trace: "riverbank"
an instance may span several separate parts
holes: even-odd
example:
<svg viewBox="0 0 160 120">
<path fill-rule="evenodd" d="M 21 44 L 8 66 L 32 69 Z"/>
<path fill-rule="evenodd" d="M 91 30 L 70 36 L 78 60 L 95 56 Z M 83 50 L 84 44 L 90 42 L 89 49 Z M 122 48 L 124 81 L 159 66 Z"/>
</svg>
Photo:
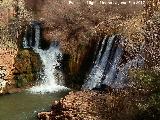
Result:
<svg viewBox="0 0 160 120">
<path fill-rule="evenodd" d="M 64 119 L 71 120 L 109 120 L 107 119 L 117 120 L 119 117 L 119 120 L 124 119 L 122 120 L 127 120 L 127 118 L 131 118 L 132 114 L 131 113 L 133 112 L 131 108 L 130 110 L 132 111 L 128 111 L 129 109 L 127 105 L 128 102 L 128 104 L 132 101 L 130 100 L 125 100 L 125 95 L 127 95 L 127 93 L 123 92 L 120 93 L 122 94 L 118 94 L 110 92 L 106 93 L 107 92 L 89 91 L 80 91 L 76 92 L 72 92 L 64 98 L 57 102 L 57 100 L 52 106 L 52 111 L 50 112 L 43 112 L 38 114 L 39 120 L 47 120 L 48 118 L 52 120 L 66 120 Z M 126 115 L 123 114 L 127 113 L 126 114 Z"/>
<path fill-rule="evenodd" d="M 138 90 L 131 88 L 127 88 L 122 90 L 119 90 L 109 89 L 106 91 L 96 91 L 92 90 L 90 91 L 86 91 L 70 92 L 69 94 L 59 101 L 55 101 L 52 106 L 52 110 L 49 112 L 44 112 L 38 113 L 38 116 L 39 120 L 152 120 L 157 120 L 160 118 L 160 114 L 158 102 L 155 96 L 149 92 L 143 91 L 143 89 L 139 90 Z M 153 103 L 153 99 L 155 100 Z"/>
</svg>

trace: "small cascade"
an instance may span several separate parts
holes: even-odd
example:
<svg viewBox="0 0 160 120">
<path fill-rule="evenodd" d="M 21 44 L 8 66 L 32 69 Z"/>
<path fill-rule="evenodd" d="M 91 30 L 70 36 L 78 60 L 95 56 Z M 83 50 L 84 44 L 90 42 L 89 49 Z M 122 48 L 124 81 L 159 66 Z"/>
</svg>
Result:
<svg viewBox="0 0 160 120">
<path fill-rule="evenodd" d="M 62 86 L 63 82 L 63 76 L 61 72 L 57 69 L 60 67 L 59 59 L 60 61 L 62 57 L 62 53 L 60 52 L 58 43 L 56 42 L 51 43 L 51 44 L 48 50 L 42 50 L 41 47 L 41 29 L 39 23 L 35 22 L 34 21 L 31 25 L 31 33 L 28 37 L 24 37 L 23 42 L 23 48 L 29 48 L 34 50 L 36 54 L 37 53 L 38 53 L 42 62 L 42 66 L 43 66 L 38 78 L 42 80 L 35 86 L 34 86 L 28 90 L 31 92 L 36 93 L 55 92 L 64 89 L 66 89 L 66 87 Z"/>
<path fill-rule="evenodd" d="M 120 65 L 122 58 L 123 53 L 123 49 L 121 46 L 121 40 L 118 36 L 114 35 L 110 37 L 109 38 L 105 37 L 100 45 L 100 48 L 95 60 L 95 61 L 87 78 L 83 86 L 81 87 L 84 89 L 88 89 L 101 88 L 101 86 L 108 86 L 116 88 L 124 87 L 128 75 L 128 71 L 129 69 L 134 67 L 135 68 L 143 65 L 143 61 L 142 57 L 138 56 L 134 59 L 129 61 L 122 66 L 120 66 Z"/>
</svg>

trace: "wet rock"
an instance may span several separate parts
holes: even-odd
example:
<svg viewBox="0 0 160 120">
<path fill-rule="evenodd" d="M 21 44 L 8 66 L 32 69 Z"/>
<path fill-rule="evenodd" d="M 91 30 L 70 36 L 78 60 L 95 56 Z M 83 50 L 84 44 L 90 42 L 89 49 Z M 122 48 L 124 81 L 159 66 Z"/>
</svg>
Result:
<svg viewBox="0 0 160 120">
<path fill-rule="evenodd" d="M 14 68 L 15 66 L 14 73 L 14 78 L 16 82 L 16 86 L 18 87 L 22 87 L 28 85 L 30 83 L 35 81 L 36 79 L 37 81 L 38 75 L 39 70 L 40 72 L 41 66 L 41 62 L 39 56 L 31 50 L 23 49 L 25 50 L 22 50 L 18 51 L 17 55 L 15 59 Z"/>
</svg>

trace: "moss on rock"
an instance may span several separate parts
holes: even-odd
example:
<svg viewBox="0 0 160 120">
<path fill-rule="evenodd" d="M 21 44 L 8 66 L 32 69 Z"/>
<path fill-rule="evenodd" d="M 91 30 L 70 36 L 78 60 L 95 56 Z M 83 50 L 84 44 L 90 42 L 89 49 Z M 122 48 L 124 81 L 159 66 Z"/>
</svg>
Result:
<svg viewBox="0 0 160 120">
<path fill-rule="evenodd" d="M 37 80 L 38 76 L 38 72 L 40 71 L 41 67 L 41 62 L 39 57 L 38 54 L 34 53 L 34 51 L 25 49 L 26 50 L 20 50 L 18 53 L 16 59 L 15 57 L 15 62 L 14 66 L 15 68 L 14 73 L 14 77 L 16 81 L 16 86 L 18 87 L 22 87 L 27 85 L 28 83 L 33 82 L 36 80 Z"/>
</svg>

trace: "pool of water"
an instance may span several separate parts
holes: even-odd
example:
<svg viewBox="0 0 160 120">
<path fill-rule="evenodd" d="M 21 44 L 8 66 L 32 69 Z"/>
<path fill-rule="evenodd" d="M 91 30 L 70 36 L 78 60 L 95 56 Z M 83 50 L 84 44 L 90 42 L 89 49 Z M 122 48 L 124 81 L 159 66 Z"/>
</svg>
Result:
<svg viewBox="0 0 160 120">
<path fill-rule="evenodd" d="M 26 92 L 13 94 L 3 95 L 5 96 L 0 96 L 0 120 L 37 120 L 37 113 L 42 111 L 46 111 L 50 110 L 51 105 L 54 100 L 58 100 L 68 94 L 69 91 L 60 91 L 60 92 L 44 94 L 33 94 Z"/>
</svg>

